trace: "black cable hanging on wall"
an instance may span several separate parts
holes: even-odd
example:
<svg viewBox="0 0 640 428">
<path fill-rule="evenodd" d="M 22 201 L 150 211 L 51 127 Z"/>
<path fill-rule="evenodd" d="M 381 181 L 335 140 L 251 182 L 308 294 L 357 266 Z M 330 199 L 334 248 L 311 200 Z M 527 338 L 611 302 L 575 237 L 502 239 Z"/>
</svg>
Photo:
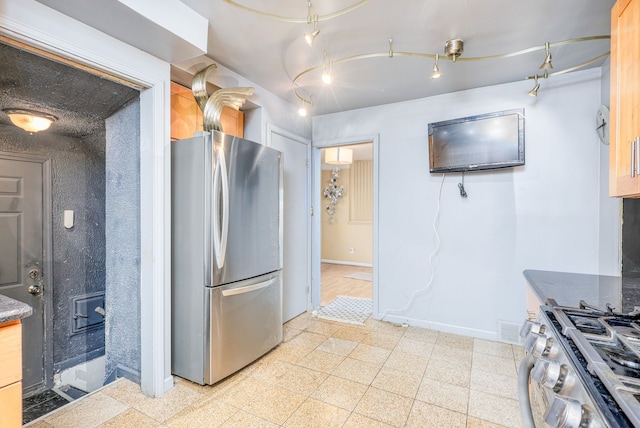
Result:
<svg viewBox="0 0 640 428">
<path fill-rule="evenodd" d="M 462 173 L 462 179 L 461 183 L 458 183 L 458 186 L 460 194 L 461 197 L 465 198 L 468 196 L 465 190 L 464 185 L 464 170 Z"/>
</svg>

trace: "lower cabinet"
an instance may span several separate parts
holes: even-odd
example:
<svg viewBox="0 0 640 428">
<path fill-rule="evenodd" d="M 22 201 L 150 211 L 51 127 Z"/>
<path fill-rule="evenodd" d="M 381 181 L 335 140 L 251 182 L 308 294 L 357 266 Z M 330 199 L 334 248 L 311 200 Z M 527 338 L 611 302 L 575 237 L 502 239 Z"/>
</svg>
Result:
<svg viewBox="0 0 640 428">
<path fill-rule="evenodd" d="M 14 320 L 0 325 L 0 427 L 5 428 L 22 427 L 22 369 L 21 346 L 22 327 L 20 320 Z"/>
</svg>

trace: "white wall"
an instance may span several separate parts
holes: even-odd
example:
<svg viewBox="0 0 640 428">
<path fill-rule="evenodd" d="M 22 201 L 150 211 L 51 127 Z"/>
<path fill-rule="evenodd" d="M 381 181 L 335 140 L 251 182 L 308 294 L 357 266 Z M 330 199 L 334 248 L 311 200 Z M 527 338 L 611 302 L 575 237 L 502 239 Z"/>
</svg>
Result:
<svg viewBox="0 0 640 428">
<path fill-rule="evenodd" d="M 622 198 L 612 198 L 608 196 L 609 188 L 609 145 L 600 143 L 600 253 L 599 257 L 600 263 L 600 273 L 606 275 L 621 275 L 621 228 Z M 608 58 L 601 69 L 602 74 L 601 79 L 601 104 L 610 107 L 610 61 Z M 615 217 L 615 221 L 610 220 Z"/>
<path fill-rule="evenodd" d="M 481 337 L 497 338 L 497 320 L 520 324 L 525 316 L 525 281 L 522 275 L 523 269 L 537 269 L 599 273 L 599 221 L 615 221 L 599 218 L 599 170 L 600 148 L 594 129 L 595 112 L 600 103 L 600 71 L 595 69 L 543 80 L 537 99 L 526 95 L 531 82 L 521 82 L 477 89 L 395 104 L 315 117 L 313 121 L 313 141 L 323 141 L 379 133 L 378 293 L 374 316 L 379 317 L 391 310 L 404 307 L 415 290 L 425 287 L 431 274 L 427 261 L 436 244 L 432 224 L 437 211 L 441 175 L 430 175 L 428 168 L 427 124 L 431 122 L 508 109 L 525 107 L 526 121 L 526 166 L 498 171 L 466 174 L 465 183 L 468 199 L 460 198 L 458 190 L 459 174 L 446 175 L 442 193 L 438 229 L 442 246 L 434 261 L 435 278 L 430 289 L 417 295 L 409 309 L 401 315 L 389 312 L 385 319 Z M 613 270 L 614 266 L 600 266 L 605 270 Z"/>
</svg>

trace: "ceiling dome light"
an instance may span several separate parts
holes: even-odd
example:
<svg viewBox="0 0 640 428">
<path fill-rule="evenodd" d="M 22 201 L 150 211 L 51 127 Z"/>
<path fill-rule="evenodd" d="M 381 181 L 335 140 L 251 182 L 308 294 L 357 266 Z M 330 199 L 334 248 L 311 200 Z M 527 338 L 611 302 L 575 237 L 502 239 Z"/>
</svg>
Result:
<svg viewBox="0 0 640 428">
<path fill-rule="evenodd" d="M 298 112 L 299 116 L 304 117 L 308 116 L 307 115 L 307 109 L 303 106 L 301 106 L 298 110 Z"/>
<path fill-rule="evenodd" d="M 4 109 L 4 111 L 14 125 L 28 132 L 32 133 L 42 131 L 48 129 L 53 122 L 57 120 L 57 117 L 44 113 L 22 109 Z"/>
<path fill-rule="evenodd" d="M 351 164 L 353 160 L 353 150 L 349 148 L 334 147 L 330 148 L 327 148 L 325 152 L 325 163 L 333 165 L 344 165 Z"/>
<path fill-rule="evenodd" d="M 322 75 L 322 79 L 323 83 L 328 84 L 330 84 L 332 81 L 332 75 L 330 71 L 326 70 L 327 71 L 324 71 Z"/>
</svg>

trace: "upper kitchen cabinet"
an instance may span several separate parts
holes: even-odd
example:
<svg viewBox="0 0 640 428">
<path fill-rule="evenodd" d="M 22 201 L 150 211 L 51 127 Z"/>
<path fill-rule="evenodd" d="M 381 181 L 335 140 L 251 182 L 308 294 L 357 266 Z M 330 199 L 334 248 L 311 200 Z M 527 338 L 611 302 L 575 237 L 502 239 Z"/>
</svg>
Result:
<svg viewBox="0 0 640 428">
<path fill-rule="evenodd" d="M 175 140 L 189 138 L 193 137 L 194 133 L 203 130 L 203 119 L 202 112 L 198 106 L 190 89 L 173 82 L 171 82 L 171 139 Z M 225 106 L 222 111 L 221 119 L 223 132 L 232 135 L 240 137 L 244 137 L 244 116 L 243 112 L 235 110 L 229 107 Z"/>
<path fill-rule="evenodd" d="M 611 111 L 610 144 L 610 196 L 629 197 L 640 197 L 640 123 L 639 119 L 640 111 L 640 0 L 618 0 L 612 9 L 611 50 L 611 94 L 610 107 Z"/>
</svg>

